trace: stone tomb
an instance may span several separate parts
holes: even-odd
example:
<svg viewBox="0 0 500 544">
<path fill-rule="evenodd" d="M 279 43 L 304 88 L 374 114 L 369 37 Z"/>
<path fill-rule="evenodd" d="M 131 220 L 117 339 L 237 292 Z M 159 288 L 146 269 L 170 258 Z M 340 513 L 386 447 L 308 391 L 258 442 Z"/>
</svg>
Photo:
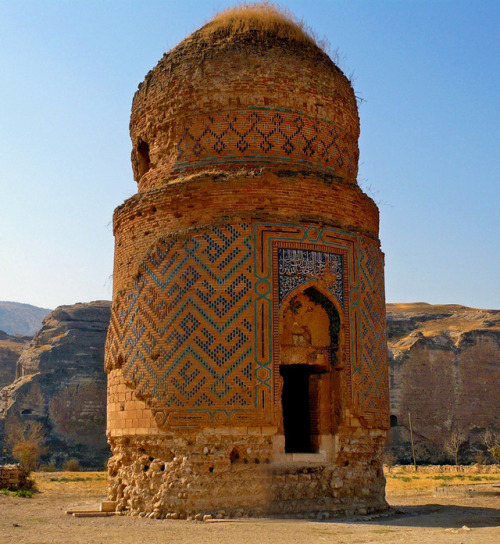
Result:
<svg viewBox="0 0 500 544">
<path fill-rule="evenodd" d="M 113 455 L 109 463 L 109 499 L 119 511 L 158 517 L 269 515 L 322 517 L 385 510 L 382 453 L 389 421 L 383 259 L 378 238 L 378 209 L 356 184 L 359 124 L 355 95 L 349 81 L 331 59 L 293 23 L 269 6 L 242 9 L 235 15 L 248 24 L 237 26 L 232 18 L 217 17 L 171 50 L 146 77 L 134 97 L 131 120 L 132 162 L 139 192 L 114 211 L 115 254 L 113 305 L 106 349 L 106 370 L 108 374 L 108 436 Z M 262 24 L 261 9 L 271 10 L 279 25 Z"/>
</svg>

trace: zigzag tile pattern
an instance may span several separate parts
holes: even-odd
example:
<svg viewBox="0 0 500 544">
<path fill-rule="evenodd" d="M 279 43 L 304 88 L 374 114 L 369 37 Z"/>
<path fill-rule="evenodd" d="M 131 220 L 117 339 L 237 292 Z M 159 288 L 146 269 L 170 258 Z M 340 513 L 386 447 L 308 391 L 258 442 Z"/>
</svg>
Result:
<svg viewBox="0 0 500 544">
<path fill-rule="evenodd" d="M 229 407 L 235 409 L 252 407 L 254 383 L 252 357 L 253 353 L 252 310 L 253 278 L 249 224 L 217 226 L 189 237 L 174 236 L 158 241 L 154 249 L 142 263 L 132 288 L 125 294 L 116 296 L 107 342 L 107 368 L 119 361 L 126 382 L 156 410 L 161 409 L 165 414 L 174 409 L 215 411 Z"/>
<path fill-rule="evenodd" d="M 356 141 L 343 130 L 329 121 L 309 117 L 304 114 L 258 108 L 246 111 L 226 111 L 187 119 L 180 130 L 175 168 L 182 169 L 199 166 L 203 164 L 224 163 L 224 164 L 254 161 L 261 162 L 278 162 L 324 169 L 340 176 L 353 177 L 357 168 L 358 153 Z"/>
<path fill-rule="evenodd" d="M 360 237 L 359 265 L 360 269 L 360 300 L 359 304 L 360 314 L 360 328 L 362 347 L 362 394 L 364 411 L 384 413 L 389 411 L 388 403 L 389 395 L 387 373 L 387 346 L 385 320 L 385 300 L 383 263 L 378 249 L 373 242 L 364 237 Z"/>
</svg>

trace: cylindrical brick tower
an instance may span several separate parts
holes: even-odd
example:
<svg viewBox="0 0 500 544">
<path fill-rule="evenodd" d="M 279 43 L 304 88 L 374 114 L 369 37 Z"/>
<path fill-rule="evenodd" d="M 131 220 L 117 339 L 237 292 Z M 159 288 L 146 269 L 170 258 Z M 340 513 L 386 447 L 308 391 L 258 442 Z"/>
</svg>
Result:
<svg viewBox="0 0 500 544">
<path fill-rule="evenodd" d="M 106 367 L 108 374 L 108 436 L 113 455 L 109 464 L 109 498 L 119 511 L 142 512 L 155 517 L 174 516 L 263 514 L 328 516 L 385 509 L 382 455 L 388 421 L 388 396 L 383 259 L 378 238 L 378 209 L 356 184 L 359 122 L 354 89 L 339 68 L 297 25 L 268 6 L 224 12 L 171 50 L 146 77 L 134 97 L 131 116 L 132 164 L 139 191 L 114 211 L 115 256 L 112 318 L 107 340 Z"/>
</svg>

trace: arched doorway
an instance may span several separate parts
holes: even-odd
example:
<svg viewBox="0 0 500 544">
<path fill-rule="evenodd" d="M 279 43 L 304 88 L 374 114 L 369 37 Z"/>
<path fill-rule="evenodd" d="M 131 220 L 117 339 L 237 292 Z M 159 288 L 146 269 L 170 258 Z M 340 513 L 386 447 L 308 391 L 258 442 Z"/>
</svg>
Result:
<svg viewBox="0 0 500 544">
<path fill-rule="evenodd" d="M 280 364 L 279 369 L 282 380 L 281 406 L 282 412 L 282 429 L 285 439 L 285 453 L 314 453 L 319 451 L 321 436 L 332 434 L 334 403 L 335 378 L 333 370 L 335 366 L 341 325 L 339 313 L 331 300 L 315 287 L 308 287 L 290 296 L 282 309 L 280 320 Z"/>
</svg>

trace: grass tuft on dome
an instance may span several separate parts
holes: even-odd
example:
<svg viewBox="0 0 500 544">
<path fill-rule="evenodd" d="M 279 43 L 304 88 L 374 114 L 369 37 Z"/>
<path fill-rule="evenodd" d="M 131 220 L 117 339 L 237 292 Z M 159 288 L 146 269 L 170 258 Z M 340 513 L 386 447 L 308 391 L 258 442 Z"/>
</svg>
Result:
<svg viewBox="0 0 500 544">
<path fill-rule="evenodd" d="M 213 37 L 222 37 L 227 39 L 239 34 L 253 32 L 264 37 L 271 34 L 283 39 L 291 40 L 300 43 L 314 44 L 326 52 L 329 47 L 328 41 L 317 38 L 315 34 L 303 21 L 298 19 L 287 9 L 270 2 L 247 3 L 243 2 L 223 10 L 216 14 L 214 18 L 199 30 L 206 39 Z"/>
</svg>

